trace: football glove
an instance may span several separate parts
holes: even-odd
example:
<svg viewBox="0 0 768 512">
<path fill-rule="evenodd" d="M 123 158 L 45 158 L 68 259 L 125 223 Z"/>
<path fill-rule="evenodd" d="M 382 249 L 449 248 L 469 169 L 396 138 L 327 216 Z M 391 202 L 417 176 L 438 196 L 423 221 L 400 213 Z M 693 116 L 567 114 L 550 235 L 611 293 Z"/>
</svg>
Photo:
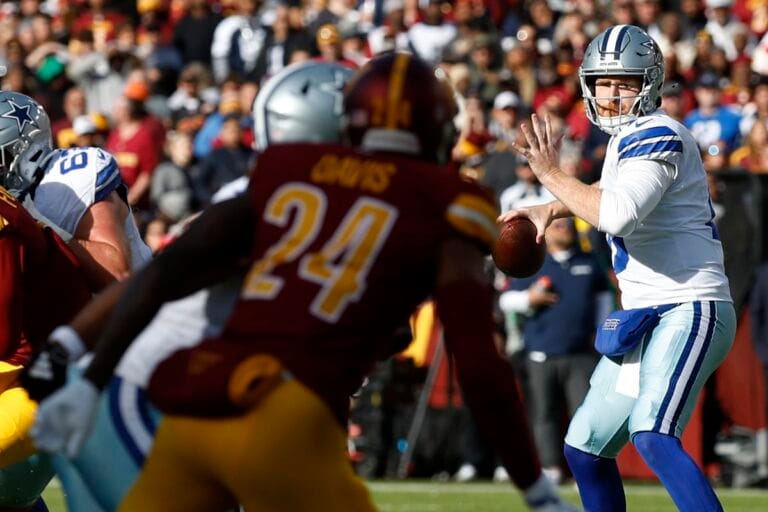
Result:
<svg viewBox="0 0 768 512">
<path fill-rule="evenodd" d="M 30 431 L 33 441 L 38 450 L 50 453 L 56 453 L 60 452 L 70 458 L 76 457 L 79 453 L 92 428 L 96 416 L 100 393 L 96 386 L 85 378 L 79 377 L 72 380 L 63 388 L 41 402 L 37 414 L 35 423 Z"/>
</svg>

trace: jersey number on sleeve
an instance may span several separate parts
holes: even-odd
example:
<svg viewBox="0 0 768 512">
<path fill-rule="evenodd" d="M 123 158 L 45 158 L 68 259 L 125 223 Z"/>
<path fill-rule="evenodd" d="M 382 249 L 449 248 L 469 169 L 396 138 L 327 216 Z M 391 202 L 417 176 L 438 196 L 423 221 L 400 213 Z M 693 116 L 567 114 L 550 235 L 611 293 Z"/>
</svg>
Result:
<svg viewBox="0 0 768 512">
<path fill-rule="evenodd" d="M 387 203 L 368 197 L 360 197 L 350 209 L 333 234 L 319 251 L 304 254 L 318 236 L 324 221 L 328 199 L 320 188 L 301 183 L 288 183 L 279 188 L 271 197 L 266 206 L 263 217 L 265 221 L 280 227 L 286 227 L 293 213 L 293 219 L 284 235 L 266 251 L 264 257 L 254 263 L 246 276 L 241 295 L 248 299 L 272 299 L 279 293 L 284 284 L 283 279 L 270 273 L 279 265 L 292 262 L 302 256 L 298 268 L 298 276 L 322 286 L 309 308 L 312 314 L 328 322 L 336 322 L 350 302 L 359 300 L 365 289 L 365 279 L 390 232 L 397 216 L 397 210 Z"/>
</svg>

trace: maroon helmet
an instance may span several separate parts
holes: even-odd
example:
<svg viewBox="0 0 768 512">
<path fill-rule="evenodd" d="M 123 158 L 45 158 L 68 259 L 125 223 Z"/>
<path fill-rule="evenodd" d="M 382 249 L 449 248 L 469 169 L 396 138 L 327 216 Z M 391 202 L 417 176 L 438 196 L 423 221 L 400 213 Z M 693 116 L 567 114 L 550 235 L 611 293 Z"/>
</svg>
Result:
<svg viewBox="0 0 768 512">
<path fill-rule="evenodd" d="M 446 82 L 437 78 L 433 67 L 411 54 L 398 52 L 385 54 L 372 59 L 357 73 L 351 78 L 345 90 L 344 107 L 347 138 L 353 146 L 369 150 L 387 151 L 413 155 L 426 160 L 443 162 L 447 160 L 453 141 L 453 119 L 457 112 L 452 90 Z"/>
</svg>

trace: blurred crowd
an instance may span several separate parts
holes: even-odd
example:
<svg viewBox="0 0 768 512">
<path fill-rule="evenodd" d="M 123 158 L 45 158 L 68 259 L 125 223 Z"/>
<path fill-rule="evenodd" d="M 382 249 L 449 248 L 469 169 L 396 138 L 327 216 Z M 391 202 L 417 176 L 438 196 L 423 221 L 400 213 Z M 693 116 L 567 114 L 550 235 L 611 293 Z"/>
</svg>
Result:
<svg viewBox="0 0 768 512">
<path fill-rule="evenodd" d="M 588 121 L 581 101 L 578 68 L 587 43 L 608 25 L 627 23 L 641 26 L 660 44 L 667 63 L 663 107 L 694 133 L 710 178 L 715 211 L 721 218 L 725 210 L 719 199 L 726 187 L 720 177 L 735 170 L 744 174 L 768 173 L 768 2 L 751 0 L 22 0 L 0 3 L 0 64 L 5 68 L 0 87 L 32 96 L 49 112 L 57 147 L 100 146 L 114 154 L 147 243 L 156 250 L 171 226 L 207 205 L 218 187 L 248 173 L 254 158 L 251 108 L 258 91 L 273 74 L 291 63 L 314 59 L 342 62 L 356 68 L 376 53 L 392 50 L 408 50 L 439 67 L 454 88 L 460 111 L 455 121 L 458 138 L 451 154 L 464 173 L 491 186 L 503 210 L 550 198 L 523 160 L 511 150 L 510 144 L 523 141 L 518 124 L 531 113 L 548 114 L 563 135 L 560 167 L 588 183 L 597 180 L 608 137 Z M 596 253 L 595 265 L 608 275 L 605 250 L 599 236 L 577 221 L 573 227 L 580 250 Z M 511 354 L 526 342 L 509 319 L 501 327 Z M 386 367 L 385 375 L 397 375 L 401 384 L 389 393 L 409 395 L 401 368 Z M 366 395 L 381 405 L 384 391 L 373 382 Z M 381 460 L 371 462 L 370 474 L 393 474 Z M 383 451 L 407 449 L 392 439 L 384 442 Z M 500 291 L 511 290 L 510 282 L 501 282 Z M 500 315 L 523 311 L 519 305 Z M 452 397 L 435 399 L 452 404 Z M 594 294 L 606 289 L 595 284 Z M 734 294 L 741 301 L 747 292 Z"/>
<path fill-rule="evenodd" d="M 587 42 L 609 24 L 630 23 L 643 27 L 661 44 L 667 64 L 664 108 L 691 128 L 699 141 L 708 171 L 736 168 L 758 173 L 768 169 L 768 124 L 768 4 L 748 0 L 488 0 L 23 0 L 0 3 L 0 62 L 6 69 L 1 88 L 30 94 L 46 108 L 53 121 L 57 146 L 103 145 L 116 156 L 133 205 L 142 212 L 143 225 L 156 218 L 160 229 L 205 206 L 218 186 L 248 171 L 253 133 L 249 113 L 255 94 L 271 75 L 292 62 L 313 59 L 341 61 L 355 68 L 376 53 L 393 49 L 411 51 L 440 67 L 453 85 L 462 110 L 455 122 L 460 136 L 452 155 L 468 173 L 488 183 L 499 197 L 526 172 L 522 163 L 508 148 L 519 137 L 518 124 L 529 112 L 548 113 L 565 133 L 561 166 L 584 180 L 595 180 L 607 138 L 584 115 L 577 70 Z"/>
</svg>

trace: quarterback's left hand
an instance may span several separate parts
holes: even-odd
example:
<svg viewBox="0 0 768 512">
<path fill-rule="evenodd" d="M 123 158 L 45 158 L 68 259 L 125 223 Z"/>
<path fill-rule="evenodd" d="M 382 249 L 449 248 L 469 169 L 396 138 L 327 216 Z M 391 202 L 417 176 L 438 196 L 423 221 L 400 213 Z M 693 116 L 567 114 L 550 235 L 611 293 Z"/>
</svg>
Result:
<svg viewBox="0 0 768 512">
<path fill-rule="evenodd" d="M 548 175 L 559 172 L 560 146 L 564 133 L 556 136 L 553 131 L 552 124 L 549 115 L 546 114 L 543 125 L 537 114 L 532 114 L 530 124 L 521 123 L 521 129 L 529 147 L 523 148 L 517 144 L 512 144 L 513 149 L 526 158 L 533 173 L 543 182 Z"/>
<path fill-rule="evenodd" d="M 78 455 L 82 446 L 90 433 L 96 415 L 100 392 L 87 378 L 76 378 L 41 403 L 31 433 L 35 446 L 41 451 L 52 453 L 63 452 L 68 458 L 73 458 Z"/>
</svg>

